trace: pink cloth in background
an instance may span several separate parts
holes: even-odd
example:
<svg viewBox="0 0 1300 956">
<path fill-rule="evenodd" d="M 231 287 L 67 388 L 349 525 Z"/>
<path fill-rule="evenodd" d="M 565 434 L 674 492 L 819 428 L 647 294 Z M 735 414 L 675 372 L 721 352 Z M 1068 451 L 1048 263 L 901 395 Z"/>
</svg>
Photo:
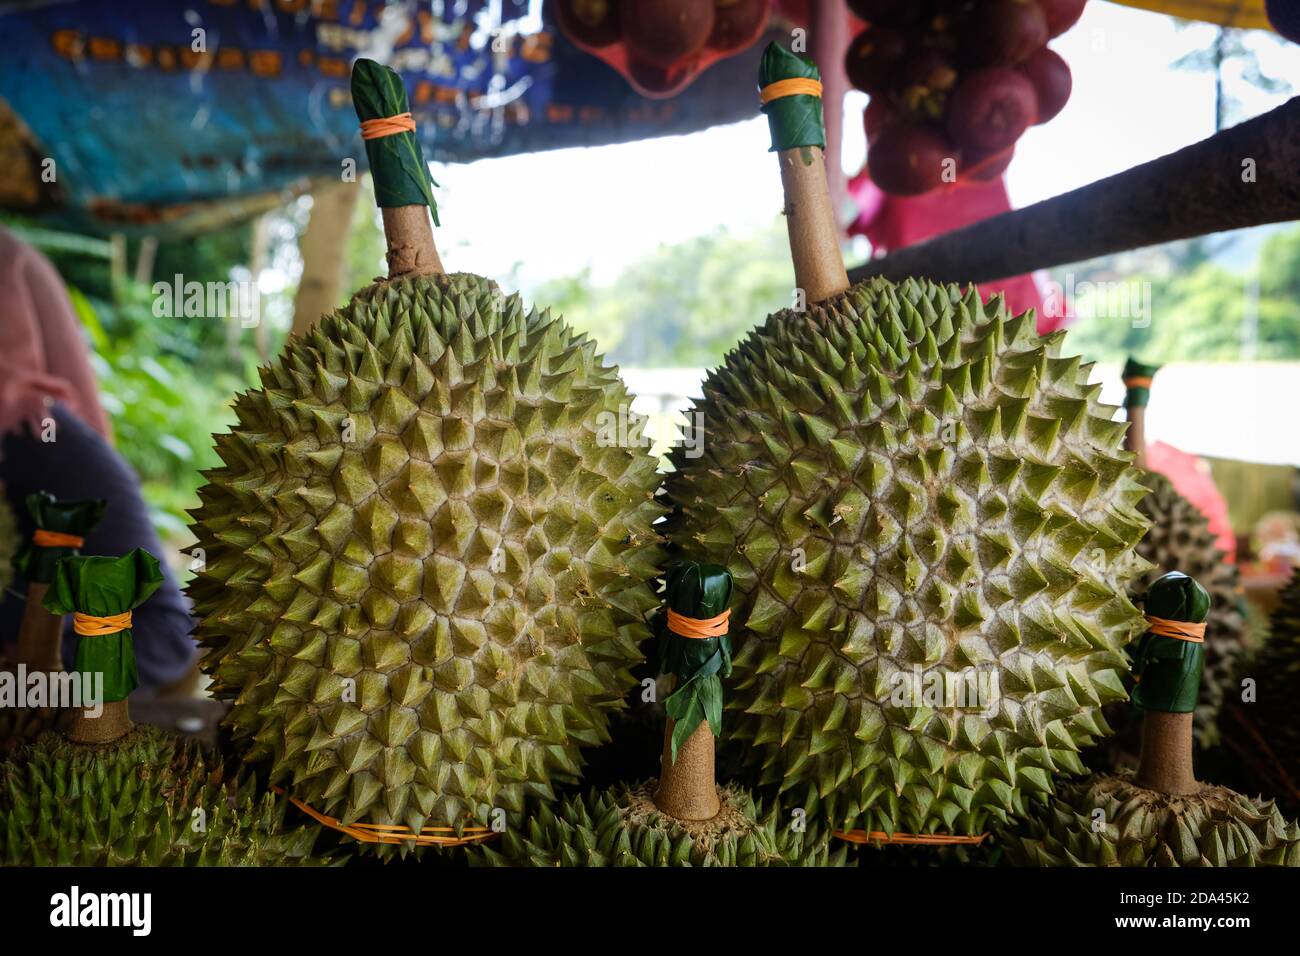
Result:
<svg viewBox="0 0 1300 956">
<path fill-rule="evenodd" d="M 1148 468 L 1167 477 L 1177 492 L 1189 500 L 1206 518 L 1217 547 L 1224 552 L 1229 562 L 1235 562 L 1236 538 L 1230 522 L 1227 502 L 1214 481 L 1210 467 L 1202 458 L 1160 441 L 1147 443 L 1146 455 Z"/>
<path fill-rule="evenodd" d="M 847 228 L 850 235 L 863 235 L 871 242 L 874 255 L 896 250 L 1011 210 L 1010 201 L 1002 178 L 987 182 L 970 182 L 938 189 L 919 196 L 903 197 L 888 195 L 874 185 L 865 169 L 849 183 L 850 193 L 860 209 L 859 218 Z M 980 294 L 986 300 L 1000 291 L 1004 294 L 1009 308 L 1015 315 L 1031 308 L 1036 310 L 1038 333 L 1045 334 L 1067 326 L 1068 315 L 1045 315 L 1040 289 L 1032 275 L 1023 275 L 980 284 Z"/>
<path fill-rule="evenodd" d="M 48 405 L 57 400 L 106 439 L 111 440 L 109 421 L 100 403 L 83 330 L 75 314 L 61 278 L 48 260 L 37 250 L 0 227 L 0 434 L 20 429 L 27 422 L 39 434 L 39 423 L 48 413 Z"/>
</svg>

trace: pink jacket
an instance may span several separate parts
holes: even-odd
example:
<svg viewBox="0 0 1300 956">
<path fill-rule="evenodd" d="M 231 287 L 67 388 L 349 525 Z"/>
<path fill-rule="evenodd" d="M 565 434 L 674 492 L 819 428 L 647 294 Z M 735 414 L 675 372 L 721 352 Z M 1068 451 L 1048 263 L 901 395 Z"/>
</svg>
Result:
<svg viewBox="0 0 1300 956">
<path fill-rule="evenodd" d="M 58 401 L 105 438 L 111 440 L 109 423 L 98 398 L 95 379 L 89 363 L 85 334 L 75 314 L 61 278 L 43 254 L 0 227 L 0 434 L 21 428 L 26 421 L 36 432 L 49 404 Z"/>
</svg>

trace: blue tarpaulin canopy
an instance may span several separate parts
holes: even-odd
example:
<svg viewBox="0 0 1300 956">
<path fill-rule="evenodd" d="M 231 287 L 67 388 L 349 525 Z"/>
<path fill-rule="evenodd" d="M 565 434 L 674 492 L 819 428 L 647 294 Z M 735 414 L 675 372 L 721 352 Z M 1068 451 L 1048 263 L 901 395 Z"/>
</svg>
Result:
<svg viewBox="0 0 1300 956">
<path fill-rule="evenodd" d="M 667 101 L 642 99 L 615 70 L 568 43 L 543 13 L 541 0 L 414 0 L 382 3 L 363 0 L 176 0 L 0 2 L 0 160 L 8 159 L 0 203 L 90 230 L 136 229 L 175 233 L 201 230 L 260 211 L 319 177 L 340 178 L 349 160 L 365 171 L 364 153 L 349 95 L 349 70 L 355 57 L 368 56 L 395 67 L 406 81 L 426 158 L 457 162 L 567 146 L 605 144 L 693 130 L 750 117 L 755 113 L 754 79 L 759 46 L 708 68 L 685 93 Z"/>
</svg>

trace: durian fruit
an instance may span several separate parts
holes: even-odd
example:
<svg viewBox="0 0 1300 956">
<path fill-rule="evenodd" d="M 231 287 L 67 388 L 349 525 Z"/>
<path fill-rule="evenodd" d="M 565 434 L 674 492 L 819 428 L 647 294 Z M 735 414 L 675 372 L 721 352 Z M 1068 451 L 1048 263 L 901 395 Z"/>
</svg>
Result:
<svg viewBox="0 0 1300 956">
<path fill-rule="evenodd" d="M 706 379 L 696 412 L 703 417 L 703 455 L 693 459 L 677 448 L 665 488 L 678 510 L 669 537 L 732 569 L 737 584 L 735 688 L 728 701 L 730 727 L 752 780 L 847 830 L 973 835 L 1051 790 L 1053 773 L 1083 771 L 1077 750 L 1107 730 L 1100 706 L 1123 697 L 1124 645 L 1142 621 L 1127 594 L 1128 579 L 1143 566 L 1128 559 L 1147 524 L 1134 507 L 1144 492 L 1121 446 L 1123 432 L 1078 358 L 1062 356 L 1062 333 L 1038 337 L 1032 312 L 1012 317 L 1000 296 L 983 305 L 975 288 L 871 279 L 767 317 Z M 774 138 L 787 186 L 787 209 L 807 209 L 826 193 L 821 158 L 806 141 Z M 783 71 L 791 56 L 773 45 L 764 56 L 764 83 L 817 72 L 807 62 Z M 908 686 L 960 688 L 991 687 L 991 699 L 905 692 Z M 792 197 L 790 183 L 813 168 L 821 182 Z M 801 263 L 821 261 L 795 243 L 796 279 L 806 289 Z"/>
<path fill-rule="evenodd" d="M 1252 699 L 1230 701 L 1230 712 L 1221 720 L 1225 749 L 1229 751 L 1228 770 L 1245 776 L 1253 786 L 1262 787 L 1287 814 L 1300 814 L 1300 573 L 1298 569 L 1279 596 L 1279 601 L 1270 618 L 1268 641 L 1240 667 L 1234 679 L 1234 689 L 1248 678 L 1254 682 Z"/>
<path fill-rule="evenodd" d="M 498 843 L 482 843 L 469 850 L 471 866 L 554 866 L 577 867 L 624 866 L 845 866 L 848 845 L 832 839 L 818 820 L 804 819 L 802 829 L 775 804 L 766 808 L 743 788 L 733 785 L 719 788 L 721 809 L 714 819 L 696 822 L 679 821 L 659 811 L 654 802 L 655 783 L 619 787 L 564 798 L 555 808 L 543 803 L 522 827 L 508 828 Z"/>
<path fill-rule="evenodd" d="M 1204 659 L 1203 645 L 1211 603 L 1208 592 L 1192 577 L 1173 571 L 1156 580 L 1142 598 L 1149 627 L 1136 646 L 1134 706 L 1143 711 L 1141 757 L 1136 773 L 1105 774 L 1063 785 L 1050 803 L 1033 806 L 1025 819 L 1004 827 L 1000 836 L 1009 863 L 1021 865 L 1226 866 L 1280 865 L 1300 866 L 1300 824 L 1288 821 L 1271 801 L 1250 798 L 1231 789 L 1198 781 L 1193 771 L 1193 718 Z"/>
<path fill-rule="evenodd" d="M 229 774 L 220 759 L 206 755 L 196 743 L 144 725 L 108 747 L 87 747 L 71 743 L 62 733 L 47 733 L 0 766 L 0 862 L 5 865 L 66 866 L 265 866 L 320 865 L 336 861 L 334 857 L 312 853 L 321 829 L 315 825 L 297 826 L 297 816 L 286 825 L 287 801 L 266 791 L 252 774 Z"/>
<path fill-rule="evenodd" d="M 1140 480 L 1152 490 L 1139 504 L 1139 509 L 1151 522 L 1151 527 L 1137 546 L 1137 553 L 1154 566 L 1133 588 L 1133 594 L 1140 593 L 1161 574 L 1178 568 L 1199 580 L 1210 594 L 1213 602 L 1207 633 L 1205 669 L 1194 724 L 1197 741 L 1202 747 L 1212 745 L 1218 737 L 1217 718 L 1226 690 L 1232 686 L 1240 658 L 1246 647 L 1246 628 L 1238 570 L 1216 546 L 1205 517 L 1189 500 L 1177 492 L 1166 476 L 1148 471 Z"/>
<path fill-rule="evenodd" d="M 280 358 L 261 371 L 262 385 L 234 402 L 238 423 L 216 442 L 223 466 L 209 472 L 193 527 L 207 562 L 190 587 L 214 696 L 234 702 L 227 722 L 248 760 L 269 760 L 271 778 L 314 809 L 342 821 L 411 827 L 485 824 L 493 807 L 522 812 L 525 796 L 553 799 L 553 785 L 579 779 L 581 747 L 604 743 L 610 711 L 623 706 L 655 596 L 648 585 L 660 566 L 656 464 L 646 448 L 617 440 L 619 422 L 636 434 L 628 390 L 591 340 L 478 275 L 441 273 L 424 205 L 383 209 L 390 236 L 390 273 L 286 346 Z M 354 70 L 354 97 L 360 105 L 379 82 L 401 91 L 396 75 L 362 59 Z M 408 138 L 418 158 L 401 172 L 428 179 L 413 134 L 373 142 Z M 393 184 L 371 153 L 380 204 Z M 403 95 L 382 108 L 391 116 L 409 109 Z M 369 93 L 357 87 L 362 73 L 372 77 Z"/>
<path fill-rule="evenodd" d="M 1300 866 L 1300 823 L 1285 820 L 1272 801 L 1253 799 L 1222 786 L 1206 786 L 1189 796 L 1164 794 L 1138 786 L 1129 772 L 1061 783 L 1051 804 L 1035 806 L 1028 817 L 1000 837 L 1007 863 L 1022 866 Z"/>
</svg>

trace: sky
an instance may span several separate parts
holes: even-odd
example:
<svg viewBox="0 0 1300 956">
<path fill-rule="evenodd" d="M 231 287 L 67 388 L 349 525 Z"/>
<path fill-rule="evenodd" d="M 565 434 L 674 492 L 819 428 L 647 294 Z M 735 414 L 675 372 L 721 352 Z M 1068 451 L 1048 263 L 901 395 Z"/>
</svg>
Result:
<svg viewBox="0 0 1300 956">
<path fill-rule="evenodd" d="M 771 223 L 782 207 L 776 160 L 770 153 L 765 119 L 756 119 L 693 134 L 612 146 L 561 150 L 434 168 L 443 227 L 437 237 L 447 268 L 491 275 L 508 287 L 528 290 L 540 282 L 590 269 L 595 283 L 611 283 L 626 267 L 655 248 L 725 227 L 741 236 Z M 1007 175 L 1013 205 L 1023 206 L 1073 189 L 1206 138 L 1214 131 L 1213 75 L 1171 69 L 1171 64 L 1185 52 L 1209 45 L 1214 28 L 1200 23 L 1180 29 L 1174 19 L 1097 0 L 1091 0 L 1079 24 L 1050 44 L 1070 63 L 1074 79 L 1073 96 L 1055 120 L 1026 132 Z M 1271 75 L 1300 79 L 1300 45 L 1272 42 L 1266 35 L 1252 34 L 1247 42 L 1258 51 L 1262 68 Z M 860 123 L 866 96 L 855 92 L 847 99 L 843 164 L 850 175 L 861 169 L 866 151 Z M 1286 99 L 1254 92 L 1229 74 L 1229 88 L 1250 116 L 1264 112 Z"/>
</svg>

